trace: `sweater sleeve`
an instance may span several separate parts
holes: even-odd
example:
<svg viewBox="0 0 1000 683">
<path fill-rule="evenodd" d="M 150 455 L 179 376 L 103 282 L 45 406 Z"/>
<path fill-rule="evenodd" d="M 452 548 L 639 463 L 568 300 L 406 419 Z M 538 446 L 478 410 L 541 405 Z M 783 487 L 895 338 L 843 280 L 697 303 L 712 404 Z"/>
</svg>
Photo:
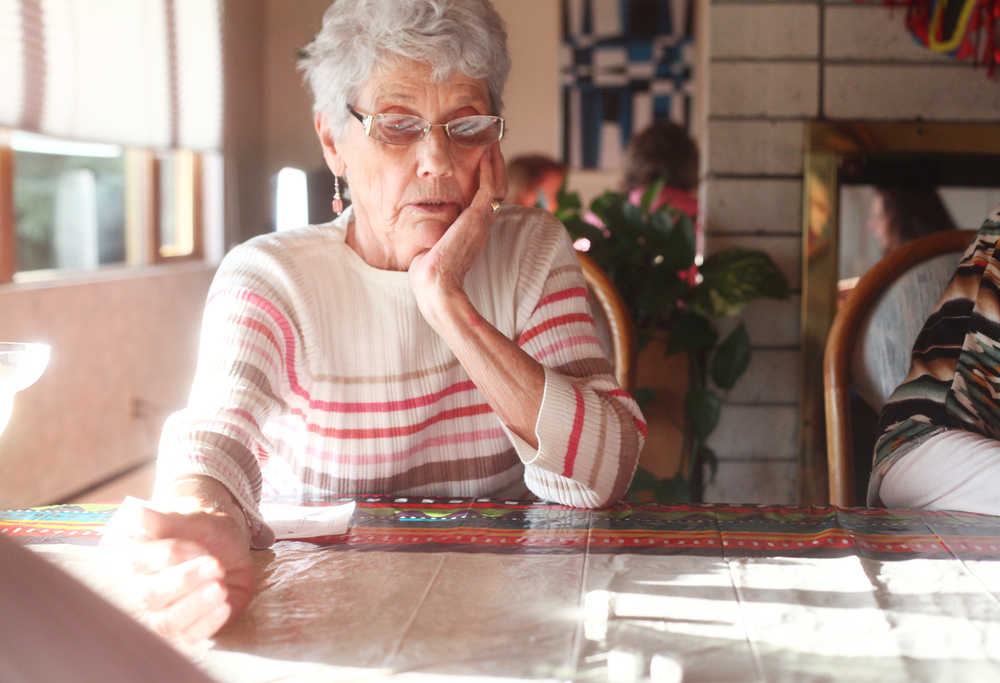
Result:
<svg viewBox="0 0 1000 683">
<path fill-rule="evenodd" d="M 634 474 L 647 428 L 635 400 L 619 386 L 597 336 L 594 321 L 587 299 L 587 289 L 577 257 L 565 229 L 553 218 L 546 218 L 526 235 L 518 283 L 518 345 L 545 368 L 545 381 L 542 405 L 534 428 L 539 447 L 535 449 L 508 431 L 525 469 L 525 483 L 538 497 L 577 507 L 599 507 L 612 504 L 624 496 Z"/>
<path fill-rule="evenodd" d="M 204 475 L 214 478 L 227 487 L 248 517 L 253 547 L 267 547 L 273 540 L 273 535 L 259 514 L 262 486 L 261 463 L 271 456 L 271 446 L 261 429 L 269 418 L 286 409 L 282 397 L 287 385 L 286 348 L 294 345 L 298 330 L 277 260 L 258 247 L 244 245 L 234 250 L 223 260 L 210 288 L 203 317 L 197 367 L 187 406 L 168 418 L 161 437 L 157 465 L 157 489 L 185 475 Z"/>
</svg>

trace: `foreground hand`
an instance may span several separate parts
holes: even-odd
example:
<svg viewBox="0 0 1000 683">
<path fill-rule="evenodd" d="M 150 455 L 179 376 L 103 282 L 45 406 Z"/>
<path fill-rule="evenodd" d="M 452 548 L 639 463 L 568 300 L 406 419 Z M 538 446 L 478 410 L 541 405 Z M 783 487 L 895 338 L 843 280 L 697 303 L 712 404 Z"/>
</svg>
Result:
<svg viewBox="0 0 1000 683">
<path fill-rule="evenodd" d="M 464 277 L 486 244 L 493 221 L 492 200 L 504 198 L 507 190 L 507 183 L 503 157 L 496 142 L 483 156 L 480 162 L 479 187 L 469 206 L 465 208 L 433 247 L 417 255 L 411 262 L 409 269 L 410 284 L 422 313 L 432 326 L 441 306 L 448 296 L 464 292 Z"/>
<path fill-rule="evenodd" d="M 243 611 L 252 599 L 254 588 L 254 571 L 246 532 L 241 522 L 224 513 L 209 511 L 171 512 L 154 510 L 133 499 L 125 502 L 109 523 L 104 543 L 121 546 L 122 569 L 129 584 L 126 588 L 133 603 L 142 613 L 142 620 L 163 636 L 192 643 L 208 638 L 221 628 L 229 619 Z"/>
</svg>

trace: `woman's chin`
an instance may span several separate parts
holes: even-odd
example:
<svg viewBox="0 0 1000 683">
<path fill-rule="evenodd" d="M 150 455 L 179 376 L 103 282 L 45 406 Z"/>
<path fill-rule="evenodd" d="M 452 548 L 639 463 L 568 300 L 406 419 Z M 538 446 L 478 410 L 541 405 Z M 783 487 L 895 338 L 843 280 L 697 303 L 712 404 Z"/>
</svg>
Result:
<svg viewBox="0 0 1000 683">
<path fill-rule="evenodd" d="M 431 247 L 444 235 L 455 220 L 455 216 L 425 216 L 413 221 L 411 233 L 415 236 L 417 242 L 427 248 Z"/>
</svg>

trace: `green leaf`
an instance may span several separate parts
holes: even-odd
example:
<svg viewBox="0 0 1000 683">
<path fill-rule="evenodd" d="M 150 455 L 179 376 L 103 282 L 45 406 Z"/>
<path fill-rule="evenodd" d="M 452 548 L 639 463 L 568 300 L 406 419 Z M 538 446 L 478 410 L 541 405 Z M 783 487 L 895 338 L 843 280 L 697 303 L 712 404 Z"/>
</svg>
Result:
<svg viewBox="0 0 1000 683">
<path fill-rule="evenodd" d="M 634 234 L 639 235 L 648 232 L 646 224 L 646 218 L 641 208 L 626 201 L 621 204 L 622 215 L 628 225 L 628 229 Z"/>
<path fill-rule="evenodd" d="M 648 490 L 655 489 L 659 481 L 657 477 L 649 471 L 641 467 L 638 467 L 632 480 L 631 489 L 638 490 Z"/>
<path fill-rule="evenodd" d="M 635 501 L 640 500 L 640 494 L 644 492 L 652 492 L 655 499 L 655 492 L 659 481 L 656 476 L 647 470 L 641 467 L 636 469 L 628 491 L 628 499 Z"/>
<path fill-rule="evenodd" d="M 582 206 L 579 194 L 575 192 L 568 192 L 566 189 L 567 176 L 564 176 L 563 182 L 558 190 L 556 195 L 557 211 L 578 211 Z"/>
<path fill-rule="evenodd" d="M 647 326 L 637 326 L 636 343 L 636 348 L 638 353 L 641 353 L 655 337 L 651 328 Z M 633 314 L 633 318 L 637 319 L 635 315 Z"/>
<path fill-rule="evenodd" d="M 605 241 L 604 235 L 599 229 L 583 220 L 578 214 L 577 214 L 561 220 L 567 229 L 567 230 L 574 239 L 585 237 L 589 239 L 592 243 Z"/>
<path fill-rule="evenodd" d="M 626 198 L 622 194 L 608 190 L 592 200 L 590 207 L 591 212 L 598 216 L 613 233 L 616 228 L 622 227 L 625 222 L 623 214 L 623 204 L 627 203 Z"/>
<path fill-rule="evenodd" d="M 690 488 L 688 480 L 678 473 L 675 477 L 660 479 L 654 491 L 654 499 L 660 503 L 685 503 L 690 501 Z"/>
<path fill-rule="evenodd" d="M 652 203 L 661 193 L 665 185 L 665 181 L 663 178 L 659 178 L 648 185 L 642 195 L 641 202 L 641 209 L 645 214 L 649 214 Z"/>
<path fill-rule="evenodd" d="M 711 376 L 716 385 L 726 390 L 732 389 L 736 382 L 748 367 L 751 355 L 751 348 L 750 339 L 745 325 L 742 321 L 716 349 L 711 362 Z"/>
<path fill-rule="evenodd" d="M 709 469 L 709 476 L 707 482 L 709 484 L 713 482 L 718 472 L 719 462 L 716 453 L 710 448 L 706 446 L 702 446 L 699 450 L 702 468 L 707 465 Z"/>
<path fill-rule="evenodd" d="M 695 388 L 688 391 L 685 397 L 685 414 L 695 436 L 703 441 L 717 426 L 721 410 L 721 401 L 717 393 L 707 388 Z"/>
<path fill-rule="evenodd" d="M 710 321 L 703 316 L 689 311 L 685 311 L 675 316 L 669 331 L 667 350 L 668 356 L 676 353 L 687 352 L 710 347 L 716 343 L 718 335 Z"/>
<path fill-rule="evenodd" d="M 664 254 L 665 259 L 664 266 L 680 271 L 688 269 L 694 262 L 696 244 L 694 224 L 691 218 L 685 214 L 678 212 L 675 217 L 674 228 L 667 245 Z"/>
<path fill-rule="evenodd" d="M 677 302 L 687 285 L 677 278 L 676 272 L 655 266 L 646 273 L 639 274 L 629 270 L 628 277 L 632 280 L 628 292 L 631 299 L 629 303 L 633 320 L 640 329 L 649 327 L 662 328 L 665 322 L 671 318 L 677 306 Z M 633 275 L 642 276 L 632 279 Z"/>
<path fill-rule="evenodd" d="M 641 410 L 647 405 L 654 400 L 656 396 L 654 390 L 648 387 L 638 387 L 631 394 Z"/>
<path fill-rule="evenodd" d="M 788 281 L 768 255 L 762 251 L 739 248 L 731 248 L 716 253 L 706 259 L 700 270 L 703 279 L 702 286 L 704 291 L 698 298 L 699 305 L 707 307 L 712 315 L 719 316 L 737 312 L 749 301 L 760 297 L 786 298 L 788 294 Z"/>
</svg>

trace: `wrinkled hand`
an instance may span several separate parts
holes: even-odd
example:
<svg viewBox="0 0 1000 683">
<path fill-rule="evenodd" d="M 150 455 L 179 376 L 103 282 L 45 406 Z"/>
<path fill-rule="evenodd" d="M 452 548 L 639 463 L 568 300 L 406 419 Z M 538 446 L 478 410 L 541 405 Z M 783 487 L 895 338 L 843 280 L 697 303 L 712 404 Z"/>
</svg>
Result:
<svg viewBox="0 0 1000 683">
<path fill-rule="evenodd" d="M 130 599 L 142 614 L 141 619 L 155 631 L 169 638 L 194 643 L 211 636 L 231 618 L 244 610 L 252 598 L 255 585 L 253 563 L 244 526 L 227 514 L 209 511 L 165 512 L 145 507 L 138 501 L 126 501 L 109 523 L 104 543 L 119 546 L 122 551 L 120 557 Z"/>
<path fill-rule="evenodd" d="M 493 221 L 493 212 L 490 205 L 494 199 L 503 199 L 507 191 L 507 181 L 503 156 L 497 142 L 481 157 L 479 169 L 479 187 L 469 206 L 465 208 L 433 247 L 414 256 L 408 269 L 411 288 L 424 317 L 433 325 L 435 317 L 447 297 L 464 292 L 464 277 L 486 244 Z"/>
</svg>

